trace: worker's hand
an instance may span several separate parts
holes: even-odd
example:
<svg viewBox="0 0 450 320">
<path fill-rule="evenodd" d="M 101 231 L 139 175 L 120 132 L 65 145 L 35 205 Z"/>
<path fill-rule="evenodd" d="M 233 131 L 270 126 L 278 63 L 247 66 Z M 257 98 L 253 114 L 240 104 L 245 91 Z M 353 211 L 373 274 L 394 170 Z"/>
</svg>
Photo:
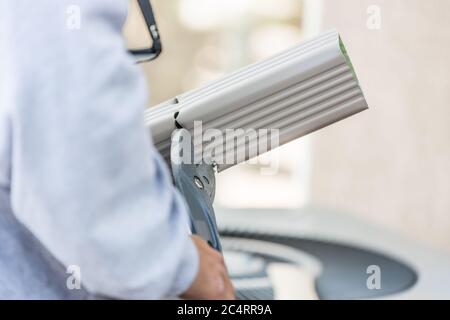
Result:
<svg viewBox="0 0 450 320">
<path fill-rule="evenodd" d="M 189 288 L 181 297 L 185 299 L 222 299 L 234 299 L 234 289 L 228 275 L 224 260 L 223 255 L 209 246 L 206 241 L 197 236 L 193 235 L 192 239 L 198 250 L 200 263 L 199 264 L 199 270 L 195 279 Z"/>
</svg>

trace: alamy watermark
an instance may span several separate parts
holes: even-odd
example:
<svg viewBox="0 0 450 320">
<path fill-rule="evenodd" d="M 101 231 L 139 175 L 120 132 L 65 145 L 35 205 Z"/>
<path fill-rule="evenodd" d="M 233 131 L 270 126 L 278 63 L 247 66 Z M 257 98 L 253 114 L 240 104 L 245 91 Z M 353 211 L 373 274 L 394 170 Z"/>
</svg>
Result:
<svg viewBox="0 0 450 320">
<path fill-rule="evenodd" d="M 81 268 L 77 265 L 69 265 L 66 270 L 66 273 L 69 274 L 66 281 L 66 286 L 68 290 L 80 290 L 81 288 Z"/>
<path fill-rule="evenodd" d="M 68 30 L 80 30 L 82 22 L 81 7 L 77 5 L 71 5 L 67 7 L 66 12 L 66 26 Z"/>
<path fill-rule="evenodd" d="M 277 173 L 279 168 L 279 161 L 277 153 L 266 153 L 269 151 L 276 148 L 280 145 L 280 133 L 278 129 L 270 128 L 262 128 L 258 129 L 248 128 L 221 129 L 209 128 L 204 129 L 201 121 L 195 121 L 194 126 L 192 130 L 184 130 L 181 135 L 172 135 L 172 153 L 176 147 L 179 155 L 171 160 L 177 164 L 201 164 L 199 163 L 213 164 L 221 166 L 230 166 L 244 162 L 253 165 L 258 165 L 262 175 L 273 175 Z M 175 137 L 179 140 L 174 142 Z"/>
<path fill-rule="evenodd" d="M 366 272 L 366 273 L 370 275 L 367 279 L 366 284 L 367 288 L 370 290 L 380 290 L 381 288 L 381 268 L 377 265 L 371 265 L 367 267 Z"/>
<path fill-rule="evenodd" d="M 380 30 L 381 28 L 382 19 L 381 14 L 381 10 L 380 6 L 376 5 L 370 5 L 367 9 L 367 13 L 368 17 L 366 23 L 367 28 L 370 30 Z"/>
</svg>

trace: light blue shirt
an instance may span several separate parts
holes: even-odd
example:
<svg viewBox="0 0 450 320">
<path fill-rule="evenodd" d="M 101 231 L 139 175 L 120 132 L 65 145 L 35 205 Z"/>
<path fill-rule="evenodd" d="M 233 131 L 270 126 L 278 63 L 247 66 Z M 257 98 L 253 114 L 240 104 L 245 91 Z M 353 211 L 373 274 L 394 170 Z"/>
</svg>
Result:
<svg viewBox="0 0 450 320">
<path fill-rule="evenodd" d="M 128 53 L 120 31 L 126 18 L 128 0 L 0 0 L 0 298 L 60 298 L 77 294 L 67 293 L 65 268 L 70 265 L 80 266 L 82 289 L 91 293 L 117 298 L 158 298 L 174 296 L 184 291 L 192 282 L 198 270 L 198 254 L 189 236 L 187 210 L 183 201 L 172 185 L 168 169 L 157 152 L 144 125 L 143 113 L 147 100 L 146 84 L 142 73 Z M 68 27 L 68 8 L 72 5 L 79 6 L 81 15 L 80 30 Z M 62 269 L 52 268 L 60 262 Z"/>
</svg>

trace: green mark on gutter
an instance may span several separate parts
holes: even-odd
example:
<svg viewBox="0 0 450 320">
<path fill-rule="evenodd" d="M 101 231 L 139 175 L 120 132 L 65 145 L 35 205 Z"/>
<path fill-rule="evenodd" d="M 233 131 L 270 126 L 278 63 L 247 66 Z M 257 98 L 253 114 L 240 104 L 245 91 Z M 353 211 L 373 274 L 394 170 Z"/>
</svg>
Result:
<svg viewBox="0 0 450 320">
<path fill-rule="evenodd" d="M 341 37 L 339 37 L 339 43 L 341 51 L 345 58 L 349 67 L 350 67 L 351 71 L 353 74 L 355 78 L 359 85 L 359 81 L 352 63 Z"/>
</svg>

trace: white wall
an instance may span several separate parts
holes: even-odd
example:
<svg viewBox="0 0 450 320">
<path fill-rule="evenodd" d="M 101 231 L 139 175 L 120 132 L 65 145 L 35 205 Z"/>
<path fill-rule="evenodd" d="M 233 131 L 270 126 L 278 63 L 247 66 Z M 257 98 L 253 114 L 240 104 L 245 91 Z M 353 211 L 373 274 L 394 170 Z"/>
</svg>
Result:
<svg viewBox="0 0 450 320">
<path fill-rule="evenodd" d="M 314 134 L 312 143 L 313 163 L 311 195 L 313 201 L 328 206 L 347 209 L 354 213 L 450 251 L 450 0 L 323 0 L 323 18 L 322 29 L 336 28 L 340 31 L 354 64 L 371 109 L 357 116 Z M 376 4 L 381 10 L 381 30 L 370 30 L 367 26 L 367 8 Z"/>
</svg>

